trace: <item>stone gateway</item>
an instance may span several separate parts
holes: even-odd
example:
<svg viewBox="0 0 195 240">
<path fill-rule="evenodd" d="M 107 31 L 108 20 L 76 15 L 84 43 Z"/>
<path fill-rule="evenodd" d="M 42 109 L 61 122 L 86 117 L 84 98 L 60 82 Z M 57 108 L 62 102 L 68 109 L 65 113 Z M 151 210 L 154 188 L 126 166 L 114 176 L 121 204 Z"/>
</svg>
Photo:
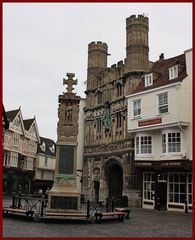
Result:
<svg viewBox="0 0 195 240">
<path fill-rule="evenodd" d="M 140 205 L 141 201 L 140 192 L 140 172 L 134 168 L 134 145 L 133 136 L 127 133 L 127 103 L 125 96 L 132 92 L 140 82 L 143 75 L 149 68 L 149 62 L 148 55 L 149 51 L 148 42 L 148 18 L 142 15 L 133 15 L 126 19 L 126 57 L 124 62 L 120 61 L 109 68 L 107 66 L 108 47 L 107 44 L 99 41 L 95 42 L 91 42 L 88 46 L 88 60 L 87 79 L 86 104 L 84 120 L 85 125 L 84 134 L 85 138 L 84 147 L 83 180 L 82 192 L 86 199 L 97 201 L 106 201 L 106 199 L 111 198 L 119 202 L 125 195 L 128 199 L 129 205 Z"/>
</svg>

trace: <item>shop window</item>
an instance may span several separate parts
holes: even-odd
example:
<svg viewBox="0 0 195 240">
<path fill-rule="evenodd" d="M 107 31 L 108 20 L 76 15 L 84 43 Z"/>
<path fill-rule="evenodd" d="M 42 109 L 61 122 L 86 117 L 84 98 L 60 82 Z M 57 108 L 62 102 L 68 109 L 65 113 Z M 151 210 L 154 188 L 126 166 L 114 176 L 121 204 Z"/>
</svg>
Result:
<svg viewBox="0 0 195 240">
<path fill-rule="evenodd" d="M 153 200 L 153 197 L 155 189 L 155 177 L 154 173 L 151 173 L 147 172 L 149 173 L 144 173 L 143 180 L 144 178 L 143 182 L 144 186 L 143 185 L 144 195 L 143 193 L 144 199 L 150 200 Z"/>
<path fill-rule="evenodd" d="M 188 204 L 192 204 L 192 174 L 188 174 Z"/>
<path fill-rule="evenodd" d="M 186 184 L 185 183 L 185 174 L 181 173 L 178 173 L 174 174 L 169 174 L 169 202 L 176 203 L 184 203 L 185 201 Z"/>
</svg>

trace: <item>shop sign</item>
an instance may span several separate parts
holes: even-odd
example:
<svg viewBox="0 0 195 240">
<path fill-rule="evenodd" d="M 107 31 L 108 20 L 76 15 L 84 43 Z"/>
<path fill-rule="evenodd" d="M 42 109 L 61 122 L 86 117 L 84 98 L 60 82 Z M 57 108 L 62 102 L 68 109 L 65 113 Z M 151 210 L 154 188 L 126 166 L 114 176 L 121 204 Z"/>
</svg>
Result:
<svg viewBox="0 0 195 240">
<path fill-rule="evenodd" d="M 182 165 L 183 164 L 179 161 L 176 161 L 172 162 L 161 162 L 161 166 L 164 167 L 181 167 Z"/>
<path fill-rule="evenodd" d="M 151 125 L 158 124 L 162 123 L 162 118 L 153 118 L 155 119 L 143 120 L 138 122 L 138 127 L 146 126 Z"/>
<path fill-rule="evenodd" d="M 145 167 L 151 167 L 152 165 L 152 163 L 150 162 L 136 162 L 135 160 L 135 166 L 139 166 L 142 167 L 140 166 Z"/>
<path fill-rule="evenodd" d="M 176 168 L 189 167 L 189 161 L 176 160 L 174 161 L 146 161 L 138 160 L 136 161 L 135 159 L 135 167 L 145 167 L 162 168 Z"/>
<path fill-rule="evenodd" d="M 167 181 L 166 180 L 162 180 L 158 179 L 158 182 L 162 183 L 166 183 Z"/>
</svg>

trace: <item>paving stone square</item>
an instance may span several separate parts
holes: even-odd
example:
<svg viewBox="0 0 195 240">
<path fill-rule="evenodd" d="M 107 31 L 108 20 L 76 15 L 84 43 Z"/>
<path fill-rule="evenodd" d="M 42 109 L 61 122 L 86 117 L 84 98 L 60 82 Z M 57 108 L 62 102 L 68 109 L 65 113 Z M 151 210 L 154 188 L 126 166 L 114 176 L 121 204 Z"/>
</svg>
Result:
<svg viewBox="0 0 195 240">
<path fill-rule="evenodd" d="M 192 214 L 187 215 L 184 213 L 171 212 L 163 211 L 157 212 L 153 210 L 147 210 L 139 208 L 132 208 L 130 219 L 127 219 L 123 222 L 116 220 L 103 221 L 101 224 L 92 224 L 81 221 L 78 222 L 76 221 L 41 222 L 37 223 L 16 218 L 10 217 L 3 218 L 3 237 L 124 237 L 128 238 L 137 237 L 168 237 L 166 238 L 175 237 L 192 237 Z"/>
</svg>

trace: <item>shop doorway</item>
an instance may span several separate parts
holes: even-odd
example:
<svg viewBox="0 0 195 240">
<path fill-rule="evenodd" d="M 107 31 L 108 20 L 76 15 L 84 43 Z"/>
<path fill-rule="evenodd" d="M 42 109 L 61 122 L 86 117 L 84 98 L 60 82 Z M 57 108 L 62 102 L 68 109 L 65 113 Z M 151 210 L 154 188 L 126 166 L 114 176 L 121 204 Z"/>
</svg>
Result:
<svg viewBox="0 0 195 240">
<path fill-rule="evenodd" d="M 98 181 L 94 181 L 94 185 L 95 195 L 95 202 L 98 203 L 99 201 L 99 192 L 100 182 Z"/>
<path fill-rule="evenodd" d="M 166 210 L 167 208 L 167 182 L 158 182 L 157 184 L 157 188 L 158 194 L 157 196 L 160 200 L 160 209 L 162 209 Z"/>
</svg>

